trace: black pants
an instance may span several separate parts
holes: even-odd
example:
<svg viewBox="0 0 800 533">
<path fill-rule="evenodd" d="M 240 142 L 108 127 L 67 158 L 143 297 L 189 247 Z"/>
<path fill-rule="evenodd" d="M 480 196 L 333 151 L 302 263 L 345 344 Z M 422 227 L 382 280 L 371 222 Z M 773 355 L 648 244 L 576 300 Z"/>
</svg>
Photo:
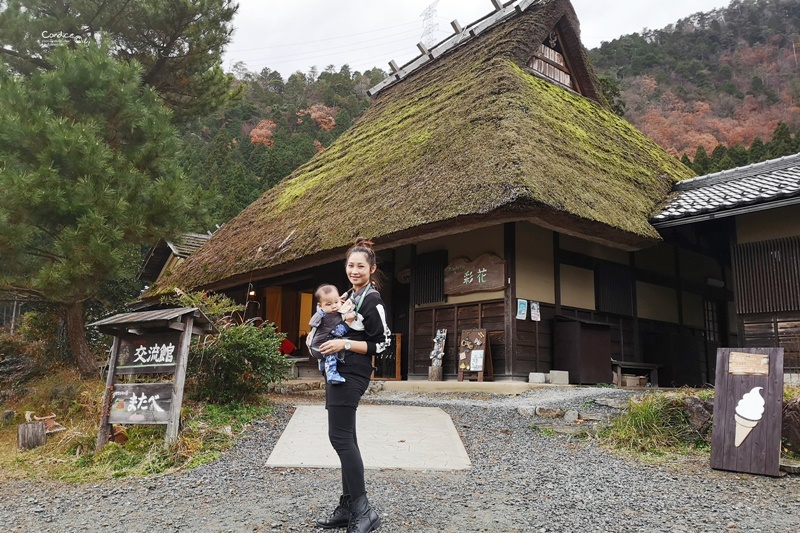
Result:
<svg viewBox="0 0 800 533">
<path fill-rule="evenodd" d="M 356 433 L 356 408 L 347 406 L 328 406 L 329 439 L 340 459 L 342 476 L 342 494 L 349 495 L 354 500 L 365 494 L 364 465 L 358 445 Z"/>
</svg>

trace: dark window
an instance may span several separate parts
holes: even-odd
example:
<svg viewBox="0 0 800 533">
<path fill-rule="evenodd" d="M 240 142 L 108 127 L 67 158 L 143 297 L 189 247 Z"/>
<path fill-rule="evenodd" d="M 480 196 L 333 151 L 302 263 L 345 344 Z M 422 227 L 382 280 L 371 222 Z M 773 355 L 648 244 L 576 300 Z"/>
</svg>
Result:
<svg viewBox="0 0 800 533">
<path fill-rule="evenodd" d="M 608 263 L 599 263 L 595 270 L 596 309 L 600 311 L 628 316 L 633 316 L 633 282 L 631 269 L 623 265 Z"/>
<path fill-rule="evenodd" d="M 446 250 L 442 250 L 418 255 L 415 260 L 415 264 L 411 278 L 411 285 L 413 304 L 415 305 L 444 302 L 446 301 L 446 297 L 444 293 L 444 272 L 447 265 L 448 254 Z"/>
<path fill-rule="evenodd" d="M 715 342 L 719 341 L 719 327 L 717 303 L 711 300 L 704 300 L 704 318 L 706 338 L 708 341 Z"/>
</svg>

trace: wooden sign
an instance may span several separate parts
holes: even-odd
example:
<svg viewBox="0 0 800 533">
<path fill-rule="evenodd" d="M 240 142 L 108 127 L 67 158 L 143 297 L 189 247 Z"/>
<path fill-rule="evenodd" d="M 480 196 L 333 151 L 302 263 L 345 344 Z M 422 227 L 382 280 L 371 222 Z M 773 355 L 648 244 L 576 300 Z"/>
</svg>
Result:
<svg viewBox="0 0 800 533">
<path fill-rule="evenodd" d="M 507 280 L 505 265 L 505 261 L 496 255 L 487 253 L 480 256 L 475 260 L 471 262 L 466 258 L 458 258 L 454 260 L 445 268 L 444 285 L 444 294 L 449 295 L 462 295 L 476 292 L 501 290 L 505 288 Z"/>
<path fill-rule="evenodd" d="M 150 334 L 145 336 L 124 334 L 120 336 L 120 348 L 115 373 L 119 375 L 165 373 L 174 373 L 176 366 L 176 348 L 179 344 L 180 338 L 180 331 L 157 334 Z"/>
<path fill-rule="evenodd" d="M 213 334 L 217 331 L 204 314 L 196 308 L 176 308 L 120 314 L 89 324 L 107 333 L 114 335 L 103 401 L 103 407 L 96 445 L 99 450 L 114 437 L 113 424 L 163 424 L 167 425 L 165 441 L 168 446 L 177 440 L 189 348 L 192 335 Z M 119 375 L 166 373 L 172 374 L 172 383 L 157 382 L 129 384 L 116 382 Z"/>
<path fill-rule="evenodd" d="M 468 329 L 461 332 L 458 348 L 458 359 L 457 363 L 458 375 L 458 381 L 463 381 L 465 373 L 477 373 L 477 381 L 483 381 L 485 373 L 488 377 L 493 377 L 493 369 L 490 350 L 489 340 L 486 329 Z"/>
<path fill-rule="evenodd" d="M 168 424 L 172 402 L 173 385 L 169 383 L 148 383 L 144 384 L 118 384 L 114 385 L 109 413 L 109 423 L 126 424 Z"/>
<path fill-rule="evenodd" d="M 768 375 L 769 371 L 769 356 L 766 354 L 755 354 L 731 351 L 729 357 L 729 373 L 737 375 Z"/>
<path fill-rule="evenodd" d="M 717 352 L 717 362 L 712 439 L 711 467 L 717 469 L 773 476 L 780 476 L 780 458 L 783 388 L 783 348 L 720 348 Z"/>
</svg>

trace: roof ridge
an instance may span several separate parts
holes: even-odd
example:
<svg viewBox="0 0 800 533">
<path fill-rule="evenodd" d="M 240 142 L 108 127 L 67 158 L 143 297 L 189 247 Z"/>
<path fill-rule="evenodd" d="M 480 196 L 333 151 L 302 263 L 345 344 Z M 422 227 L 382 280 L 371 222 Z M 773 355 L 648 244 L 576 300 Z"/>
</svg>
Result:
<svg viewBox="0 0 800 533">
<path fill-rule="evenodd" d="M 794 165 L 800 164 L 800 153 L 784 156 L 770 160 L 718 172 L 681 181 L 675 185 L 674 190 L 679 191 L 696 189 L 727 182 L 773 171 L 787 168 Z"/>
<path fill-rule="evenodd" d="M 534 4 L 542 4 L 552 0 L 511 0 L 483 17 L 462 28 L 460 32 L 456 29 L 460 27 L 456 19 L 451 22 L 455 32 L 430 48 L 421 47 L 420 51 L 427 50 L 398 68 L 392 59 L 389 63 L 394 72 L 367 91 L 369 97 L 375 96 L 384 89 L 399 81 L 445 53 L 457 47 L 496 25 L 516 13 L 522 13 Z M 495 0 L 491 0 L 496 6 Z"/>
</svg>

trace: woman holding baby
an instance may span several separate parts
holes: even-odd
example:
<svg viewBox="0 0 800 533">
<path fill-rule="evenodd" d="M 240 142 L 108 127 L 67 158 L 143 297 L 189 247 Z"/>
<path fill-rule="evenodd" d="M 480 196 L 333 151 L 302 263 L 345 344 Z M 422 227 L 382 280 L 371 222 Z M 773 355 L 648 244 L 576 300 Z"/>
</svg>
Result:
<svg viewBox="0 0 800 533">
<path fill-rule="evenodd" d="M 326 408 L 328 412 L 329 434 L 330 441 L 340 459 L 342 472 L 342 493 L 338 505 L 330 517 L 319 519 L 317 525 L 327 529 L 347 526 L 347 533 L 368 533 L 380 527 L 381 519 L 367 501 L 364 474 L 364 467 L 356 436 L 356 410 L 361 397 L 367 389 L 373 369 L 372 356 L 381 354 L 390 347 L 391 333 L 387 324 L 385 307 L 377 288 L 377 264 L 372 242 L 359 237 L 356 242 L 346 253 L 345 270 L 352 289 L 345 294 L 351 299 L 357 313 L 363 317 L 364 330 L 351 331 L 348 339 L 331 339 L 320 345 L 320 352 L 324 355 L 346 351 L 345 362 L 338 365 L 338 371 L 346 381 L 335 386 L 326 385 Z"/>
</svg>

